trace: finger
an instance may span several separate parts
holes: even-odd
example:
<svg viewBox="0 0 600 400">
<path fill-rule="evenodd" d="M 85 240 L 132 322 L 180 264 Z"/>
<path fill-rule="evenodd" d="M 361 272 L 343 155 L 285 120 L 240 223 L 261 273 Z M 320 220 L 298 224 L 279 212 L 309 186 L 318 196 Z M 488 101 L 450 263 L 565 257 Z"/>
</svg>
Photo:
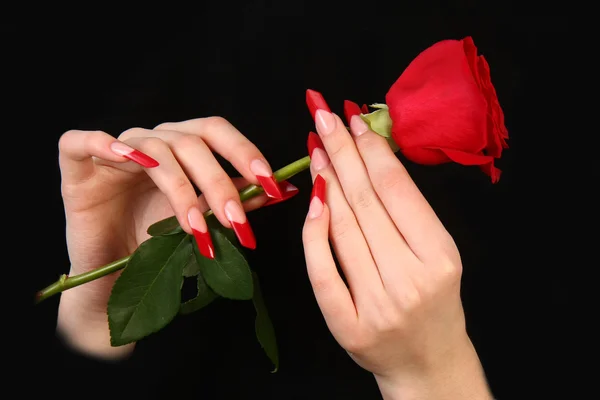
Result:
<svg viewBox="0 0 600 400">
<path fill-rule="evenodd" d="M 258 148 L 231 124 L 225 119 L 217 117 L 194 119 L 176 123 L 164 123 L 156 127 L 155 130 L 180 132 L 198 136 L 214 151 L 219 154 L 232 164 L 237 171 L 251 183 L 262 186 L 269 197 L 276 198 L 282 198 L 282 193 L 273 174 L 272 168 Z"/>
<path fill-rule="evenodd" d="M 373 295 L 383 291 L 382 281 L 367 244 L 353 213 L 345 198 L 334 170 L 320 140 L 316 134 L 311 132 L 308 139 L 309 153 L 311 157 L 310 175 L 315 179 L 319 175 L 323 176 L 327 182 L 327 196 L 330 214 L 330 232 L 331 242 L 349 286 L 356 305 L 360 307 L 369 303 Z"/>
<path fill-rule="evenodd" d="M 100 131 L 89 131 L 71 130 L 60 136 L 59 143 L 59 162 L 63 184 L 75 184 L 89 179 L 95 173 L 95 167 L 94 158 L 100 159 L 113 163 L 125 163 L 132 161 L 141 166 L 147 168 L 153 168 L 158 166 L 158 162 L 145 154 L 119 141 L 107 133 Z"/>
<path fill-rule="evenodd" d="M 149 176 L 159 189 L 167 198 L 182 228 L 188 233 L 194 236 L 201 254 L 209 258 L 214 258 L 214 248 L 206 222 L 199 207 L 199 201 L 193 186 L 171 151 L 167 143 L 158 138 L 152 137 L 127 138 L 124 142 L 131 147 L 137 148 L 160 159 L 161 163 L 160 167 L 146 170 Z"/>
<path fill-rule="evenodd" d="M 249 212 L 255 210 L 264 206 L 271 205 L 267 204 L 277 200 L 269 198 L 265 193 L 261 193 L 243 202 L 244 211 Z M 235 177 L 231 179 L 238 192 L 250 184 L 245 178 L 241 177 Z M 210 208 L 203 194 L 198 197 L 200 211 L 201 210 L 204 213 L 210 209 Z M 280 183 L 282 187 L 287 187 L 287 180 Z M 290 188 L 289 190 L 294 190 Z"/>
<path fill-rule="evenodd" d="M 452 245 L 453 242 L 449 234 L 402 164 L 398 159 L 384 138 L 368 129 L 367 124 L 358 116 L 352 118 L 351 127 L 358 148 L 376 192 L 386 208 L 389 215 L 402 234 L 412 250 L 421 260 L 427 259 L 428 255 L 435 255 L 440 248 Z"/>
<path fill-rule="evenodd" d="M 241 244 L 245 247 L 252 249 L 256 248 L 256 240 L 254 234 L 242 205 L 238 191 L 227 174 L 214 156 L 210 149 L 200 136 L 171 131 L 148 130 L 137 128 L 133 131 L 136 137 L 148 137 L 159 138 L 167 144 L 184 172 L 194 183 L 204 195 L 205 199 L 217 218 L 223 226 L 233 229 Z M 128 131 L 123 134 L 124 137 L 134 135 Z"/>
<path fill-rule="evenodd" d="M 315 113 L 315 123 L 320 136 L 328 153 L 345 196 L 354 213 L 372 254 L 384 282 L 396 282 L 404 272 L 399 266 L 409 268 L 418 266 L 420 262 L 401 235 L 378 196 L 373 187 L 369 176 L 352 137 L 339 117 L 323 109 L 318 109 Z"/>
<path fill-rule="evenodd" d="M 308 214 L 303 229 L 303 243 L 308 275 L 318 304 L 324 316 L 326 322 L 333 335 L 337 336 L 349 331 L 356 322 L 357 318 L 357 311 L 347 288 L 337 270 L 330 248 L 328 238 L 329 210 L 325 203 L 325 185 L 315 186 L 315 188 L 321 187 L 323 189 L 315 191 L 311 198 Z M 317 180 L 324 179 L 318 175 Z"/>
</svg>

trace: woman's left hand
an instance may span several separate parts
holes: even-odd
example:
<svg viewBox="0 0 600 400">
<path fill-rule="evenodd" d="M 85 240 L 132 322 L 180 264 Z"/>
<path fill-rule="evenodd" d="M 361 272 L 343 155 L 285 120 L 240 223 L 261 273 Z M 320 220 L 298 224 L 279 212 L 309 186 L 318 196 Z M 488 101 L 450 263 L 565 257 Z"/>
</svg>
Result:
<svg viewBox="0 0 600 400">
<path fill-rule="evenodd" d="M 312 132 L 308 142 L 314 188 L 303 236 L 308 273 L 318 303 L 330 330 L 337 341 L 361 367 L 373 373 L 385 398 L 419 399 L 491 399 L 482 367 L 466 331 L 464 314 L 460 296 L 461 260 L 455 243 L 384 138 L 369 130 L 359 116 L 352 117 L 350 134 L 339 117 L 331 113 L 324 100 L 314 115 L 318 136 Z M 330 239 L 347 284 L 338 271 L 330 247 Z"/>
</svg>

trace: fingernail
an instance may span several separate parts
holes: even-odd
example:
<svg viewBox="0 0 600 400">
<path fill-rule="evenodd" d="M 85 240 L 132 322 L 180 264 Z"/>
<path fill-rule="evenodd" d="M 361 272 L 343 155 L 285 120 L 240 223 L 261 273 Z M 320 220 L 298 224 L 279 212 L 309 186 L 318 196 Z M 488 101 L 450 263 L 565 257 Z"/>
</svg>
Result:
<svg viewBox="0 0 600 400">
<path fill-rule="evenodd" d="M 355 115 L 361 114 L 361 110 L 357 103 L 348 100 L 344 100 L 344 112 L 346 119 L 347 122 L 350 123 L 352 117 Z"/>
<path fill-rule="evenodd" d="M 368 114 L 370 112 L 367 104 L 363 104 L 361 107 L 361 110 L 363 114 Z"/>
<path fill-rule="evenodd" d="M 308 152 L 310 157 L 312 158 L 312 154 L 316 147 L 324 150 L 324 146 L 322 141 L 318 135 L 314 132 L 310 132 L 307 141 Z"/>
<path fill-rule="evenodd" d="M 316 172 L 320 171 L 325 168 L 330 164 L 330 160 L 325 150 L 324 150 L 320 148 L 316 148 L 313 152 L 313 156 L 311 160 L 311 164 L 313 168 Z"/>
<path fill-rule="evenodd" d="M 368 131 L 369 128 L 365 121 L 358 115 L 353 115 L 350 122 L 350 127 L 351 131 L 355 136 L 359 136 Z"/>
<path fill-rule="evenodd" d="M 313 188 L 311 193 L 309 210 L 308 215 L 310 219 L 318 218 L 322 214 L 324 206 L 326 189 L 326 182 L 321 175 L 317 175 L 316 179 L 315 179 Z"/>
<path fill-rule="evenodd" d="M 322 109 L 316 110 L 315 119 L 316 127 L 318 132 L 322 135 L 327 135 L 331 133 L 335 129 L 336 121 L 332 113 L 329 112 Z"/>
<path fill-rule="evenodd" d="M 121 142 L 117 141 L 110 145 L 112 151 L 117 154 L 121 156 L 125 157 L 133 161 L 146 168 L 151 168 L 156 167 L 160 164 L 158 162 L 149 156 Z"/>
<path fill-rule="evenodd" d="M 308 89 L 306 93 L 306 102 L 310 112 L 314 121 L 316 112 L 318 109 L 322 109 L 331 112 L 331 111 L 321 93 L 318 92 L 311 89 Z"/>
<path fill-rule="evenodd" d="M 258 180 L 268 197 L 279 199 L 282 198 L 282 194 L 278 184 L 273 174 L 271 169 L 264 161 L 259 159 L 256 159 L 251 162 L 250 166 L 250 170 L 254 173 Z"/>
<path fill-rule="evenodd" d="M 204 219 L 200 210 L 196 207 L 192 207 L 188 212 L 188 221 L 192 229 L 193 234 L 199 250 L 202 255 L 210 259 L 214 259 L 215 255 L 215 252 L 211 237 Z"/>
<path fill-rule="evenodd" d="M 243 209 L 235 200 L 229 200 L 225 205 L 225 209 L 224 209 L 226 217 L 231 224 L 236 235 L 242 246 L 252 249 L 256 249 L 256 240 L 254 234 Z"/>
<path fill-rule="evenodd" d="M 282 202 L 289 199 L 293 197 L 299 193 L 299 189 L 287 181 L 281 181 L 279 185 L 283 195 L 282 199 L 269 199 L 262 207 L 269 206 Z"/>
</svg>

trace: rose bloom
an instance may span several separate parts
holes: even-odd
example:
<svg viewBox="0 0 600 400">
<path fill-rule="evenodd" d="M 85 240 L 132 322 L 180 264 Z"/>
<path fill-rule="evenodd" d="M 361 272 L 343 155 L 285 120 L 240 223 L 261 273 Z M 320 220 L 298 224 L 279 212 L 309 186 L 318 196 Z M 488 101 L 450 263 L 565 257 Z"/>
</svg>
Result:
<svg viewBox="0 0 600 400">
<path fill-rule="evenodd" d="M 484 57 L 477 54 L 477 49 L 471 37 L 460 40 L 443 40 L 426 49 L 415 58 L 391 87 L 386 95 L 386 103 L 391 121 L 391 136 L 407 159 L 420 164 L 431 165 L 454 162 L 464 165 L 477 165 L 496 183 L 500 177 L 501 171 L 494 166 L 494 159 L 500 158 L 503 149 L 507 147 L 508 132 L 504 124 L 504 116 L 491 80 L 489 66 Z"/>
</svg>

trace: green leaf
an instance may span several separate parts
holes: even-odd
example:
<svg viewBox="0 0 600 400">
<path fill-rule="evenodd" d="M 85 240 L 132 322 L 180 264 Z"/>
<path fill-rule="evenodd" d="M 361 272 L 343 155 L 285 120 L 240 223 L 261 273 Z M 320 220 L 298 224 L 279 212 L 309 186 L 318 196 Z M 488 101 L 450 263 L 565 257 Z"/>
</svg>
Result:
<svg viewBox="0 0 600 400">
<path fill-rule="evenodd" d="M 197 295 L 196 297 L 181 304 L 180 311 L 181 314 L 189 314 L 199 310 L 204 307 L 213 302 L 216 298 L 220 297 L 209 288 L 201 274 L 196 275 L 197 283 Z"/>
<path fill-rule="evenodd" d="M 256 311 L 255 328 L 255 333 L 258 340 L 266 354 L 273 363 L 274 367 L 273 373 L 278 371 L 279 365 L 278 349 L 274 327 L 271 321 L 262 295 L 258 278 L 255 272 L 253 272 L 254 290 L 253 303 Z"/>
<path fill-rule="evenodd" d="M 192 251 L 190 235 L 183 233 L 175 235 L 153 237 L 142 243 L 130 258 L 122 273 L 114 284 L 108 304 L 108 319 L 112 346 L 118 346 L 137 341 L 165 327 L 178 313 L 181 301 L 182 270 Z"/>
<path fill-rule="evenodd" d="M 200 268 L 196 260 L 195 254 L 191 251 L 188 259 L 183 269 L 182 275 L 187 278 L 188 277 L 192 277 L 198 275 L 200 272 Z"/>
<path fill-rule="evenodd" d="M 194 253 L 202 274 L 207 284 L 214 292 L 223 297 L 231 299 L 242 300 L 248 300 L 252 298 L 253 294 L 253 284 L 252 273 L 239 245 L 232 235 L 232 231 L 222 226 L 215 217 L 212 215 L 206 218 L 215 250 L 215 259 L 210 259 L 201 255 L 195 242 L 193 245 Z"/>
<path fill-rule="evenodd" d="M 180 226 L 176 216 L 174 216 L 164 219 L 153 224 L 147 229 L 147 233 L 152 236 L 160 236 L 177 234 L 183 232 L 183 228 Z"/>
</svg>

